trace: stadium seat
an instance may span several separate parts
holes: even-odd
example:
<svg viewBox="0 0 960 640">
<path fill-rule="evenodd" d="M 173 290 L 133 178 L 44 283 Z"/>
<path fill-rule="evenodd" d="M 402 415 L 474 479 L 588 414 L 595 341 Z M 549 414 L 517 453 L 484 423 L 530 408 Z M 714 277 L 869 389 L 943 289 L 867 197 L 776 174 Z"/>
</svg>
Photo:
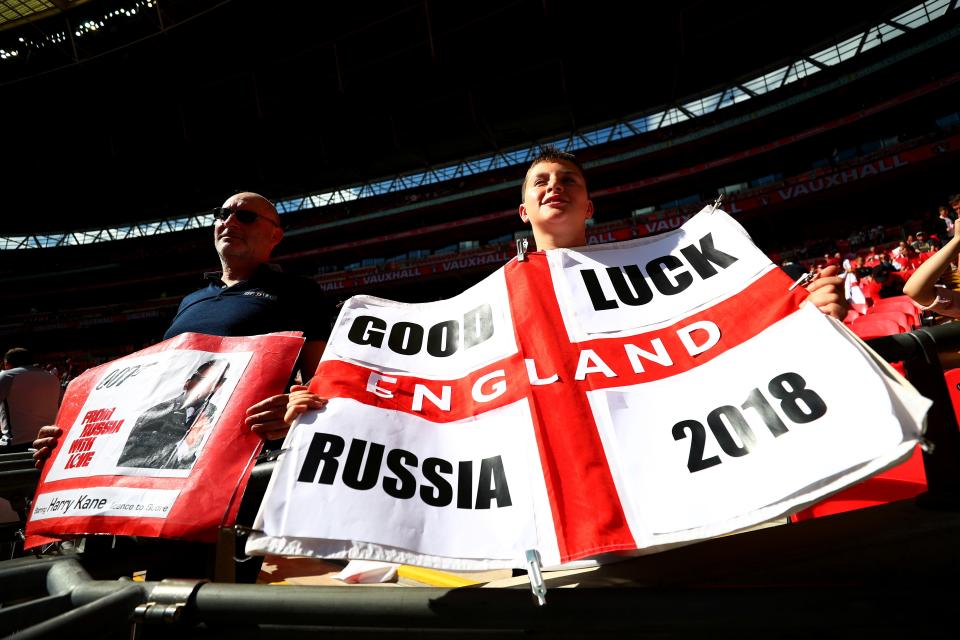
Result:
<svg viewBox="0 0 960 640">
<path fill-rule="evenodd" d="M 915 447 L 912 456 L 901 464 L 854 486 L 848 488 L 792 516 L 791 520 L 797 522 L 912 498 L 926 491 L 927 486 L 922 456 L 919 447 Z"/>
<path fill-rule="evenodd" d="M 898 310 L 888 310 L 884 308 L 875 311 L 872 307 L 865 316 L 874 319 L 878 319 L 882 318 L 891 320 L 897 323 L 900 328 L 900 332 L 907 332 L 915 328 L 915 317 Z"/>
<path fill-rule="evenodd" d="M 850 305 L 854 308 L 861 306 L 865 307 L 861 313 L 865 313 L 866 306 L 868 306 L 872 302 L 879 300 L 880 284 L 875 281 L 871 278 L 864 278 L 859 281 L 859 285 L 864 295 L 867 299 L 868 305 Z"/>
<path fill-rule="evenodd" d="M 954 412 L 957 417 L 958 423 L 960 425 L 960 385 L 960 368 L 956 368 L 945 371 L 945 378 Z"/>
<path fill-rule="evenodd" d="M 856 335 L 865 340 L 880 337 L 901 333 L 900 326 L 896 321 L 885 318 L 875 318 L 871 316 L 863 316 L 853 321 L 849 326 Z"/>
<path fill-rule="evenodd" d="M 903 463 L 860 484 L 840 492 L 831 497 L 796 514 L 791 519 L 796 522 L 914 497 L 927 489 L 922 457 L 919 448 L 915 448 L 911 457 Z M 954 412 L 960 424 L 960 368 L 948 370 L 944 374 Z"/>
<path fill-rule="evenodd" d="M 914 319 L 913 328 L 920 326 L 920 310 L 909 297 L 904 295 L 890 298 L 886 298 L 875 301 L 874 305 L 871 309 L 871 312 L 897 310 L 907 314 Z"/>
<path fill-rule="evenodd" d="M 890 272 L 895 276 L 901 279 L 904 283 L 912 276 L 916 269 L 903 269 L 905 270 Z"/>
</svg>

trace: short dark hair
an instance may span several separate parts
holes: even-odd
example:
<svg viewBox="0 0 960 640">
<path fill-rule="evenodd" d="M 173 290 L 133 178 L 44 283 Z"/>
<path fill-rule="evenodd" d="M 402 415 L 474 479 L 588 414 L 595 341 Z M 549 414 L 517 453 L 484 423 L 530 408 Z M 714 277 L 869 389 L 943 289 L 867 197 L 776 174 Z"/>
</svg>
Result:
<svg viewBox="0 0 960 640">
<path fill-rule="evenodd" d="M 203 362 L 198 366 L 190 378 L 191 380 L 195 378 L 204 376 L 207 370 L 214 366 L 216 364 L 223 364 L 225 365 L 221 373 L 221 377 L 225 376 L 226 372 L 229 368 L 229 361 L 222 359 L 218 359 L 214 358 Z"/>
<path fill-rule="evenodd" d="M 586 183 L 586 177 L 584 169 L 582 165 L 573 154 L 564 151 L 553 145 L 543 145 L 538 148 L 536 155 L 526 167 L 521 185 L 521 202 L 525 194 L 526 180 L 528 174 L 533 167 L 543 162 L 565 162 L 571 164 L 576 167 Z"/>
<path fill-rule="evenodd" d="M 26 367 L 33 363 L 33 357 L 31 353 L 28 349 L 21 347 L 16 347 L 8 350 L 4 357 L 4 362 L 12 367 Z"/>
</svg>

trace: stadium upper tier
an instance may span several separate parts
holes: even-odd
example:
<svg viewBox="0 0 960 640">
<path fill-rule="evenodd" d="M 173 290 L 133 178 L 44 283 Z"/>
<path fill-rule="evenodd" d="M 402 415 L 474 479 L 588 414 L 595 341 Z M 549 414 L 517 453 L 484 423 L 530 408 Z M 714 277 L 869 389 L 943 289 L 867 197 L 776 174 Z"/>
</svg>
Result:
<svg viewBox="0 0 960 640">
<path fill-rule="evenodd" d="M 866 140 L 856 146 L 840 149 L 832 157 L 816 159 L 798 173 L 757 174 L 720 189 L 725 195 L 724 208 L 739 218 L 776 261 L 799 258 L 798 253 L 811 238 L 841 236 L 868 225 L 882 224 L 898 228 L 903 220 L 944 199 L 941 184 L 948 183 L 960 160 L 960 113 L 954 112 L 921 136 L 901 139 L 897 136 Z M 430 298 L 456 292 L 464 281 L 491 271 L 511 257 L 514 237 L 527 231 L 500 233 L 515 228 L 516 211 L 508 209 L 483 212 L 473 217 L 412 226 L 394 233 L 365 235 L 354 240 L 315 246 L 309 233 L 299 238 L 304 250 L 286 252 L 276 259 L 287 269 L 315 276 L 324 288 L 338 296 L 359 290 L 406 296 L 396 288 L 432 279 L 433 285 L 418 294 Z M 194 287 L 199 271 L 214 268 L 207 232 L 192 233 L 189 244 L 174 246 L 155 238 L 155 247 L 56 270 L 57 264 L 30 274 L 6 274 L 8 311 L 30 307 L 35 310 L 20 316 L 8 312 L 11 327 L 37 320 L 37 310 L 47 310 L 74 323 L 85 314 L 102 324 L 106 301 L 118 304 L 126 320 L 165 315 L 178 302 L 178 296 Z M 686 171 L 608 186 L 594 191 L 593 198 L 607 219 L 591 225 L 587 238 L 590 243 L 615 241 L 656 234 L 677 227 L 706 203 L 703 193 L 672 201 L 668 206 L 640 206 L 636 196 L 647 184 L 697 178 L 703 167 L 690 167 Z M 750 149 L 715 161 L 714 165 L 745 160 Z M 348 264 L 334 262 L 337 257 L 354 256 L 361 251 L 370 256 Z M 42 331 L 66 327 L 50 319 L 35 330 Z M 794 228 L 795 211 L 802 213 L 802 230 Z M 789 140 L 772 140 L 766 147 L 776 148 Z"/>
<path fill-rule="evenodd" d="M 786 110 L 855 81 L 877 74 L 899 61 L 933 50 L 956 39 L 956 3 L 949 0 L 929 0 L 841 39 L 802 53 L 773 68 L 742 77 L 706 94 L 702 93 L 592 128 L 580 129 L 507 150 L 393 176 L 280 199 L 276 204 L 283 215 L 322 210 L 327 223 L 361 201 L 381 202 L 384 196 L 419 199 L 418 194 L 440 191 L 463 179 L 502 182 L 507 170 L 524 165 L 543 141 L 586 156 L 589 169 L 657 156 L 680 144 L 735 129 L 748 122 Z M 191 215 L 165 218 L 149 222 L 102 227 L 70 232 L 0 236 L 0 250 L 38 249 L 100 243 L 187 231 L 210 226 L 213 217 L 202 212 Z M 904 34 L 910 42 L 897 44 Z"/>
</svg>

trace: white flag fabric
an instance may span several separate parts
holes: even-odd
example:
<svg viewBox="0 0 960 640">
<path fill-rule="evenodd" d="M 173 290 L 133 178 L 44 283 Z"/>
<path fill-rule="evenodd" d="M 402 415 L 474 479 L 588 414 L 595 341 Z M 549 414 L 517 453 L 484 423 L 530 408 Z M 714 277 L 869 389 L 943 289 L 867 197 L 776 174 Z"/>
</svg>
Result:
<svg viewBox="0 0 960 640">
<path fill-rule="evenodd" d="M 534 253 L 521 263 L 515 260 L 457 298 L 427 304 L 403 304 L 365 296 L 352 297 L 343 308 L 310 389 L 331 400 L 324 410 L 304 415 L 289 434 L 247 545 L 247 552 L 378 560 L 458 570 L 525 566 L 524 551 L 537 548 L 546 566 L 620 550 L 651 550 L 727 533 L 790 513 L 903 460 L 918 442 L 929 401 L 879 362 L 840 324 L 801 303 L 805 295 L 754 246 L 740 225 L 722 211 L 706 209 L 678 229 L 662 236 L 599 246 Z"/>
</svg>

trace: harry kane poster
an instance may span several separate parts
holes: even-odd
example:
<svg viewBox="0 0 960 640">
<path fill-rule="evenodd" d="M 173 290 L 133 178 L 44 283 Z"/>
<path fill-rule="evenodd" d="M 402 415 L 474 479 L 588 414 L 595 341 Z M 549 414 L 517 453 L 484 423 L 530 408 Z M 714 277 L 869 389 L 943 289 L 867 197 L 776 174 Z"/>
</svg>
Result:
<svg viewBox="0 0 960 640">
<path fill-rule="evenodd" d="M 296 332 L 241 338 L 186 334 L 87 371 L 70 383 L 56 421 L 65 432 L 44 469 L 28 524 L 28 534 L 53 536 L 86 533 L 105 533 L 215 540 L 216 526 L 232 523 L 252 460 L 261 447 L 260 438 L 242 427 L 245 408 L 266 397 L 283 391 L 303 341 Z"/>
</svg>

